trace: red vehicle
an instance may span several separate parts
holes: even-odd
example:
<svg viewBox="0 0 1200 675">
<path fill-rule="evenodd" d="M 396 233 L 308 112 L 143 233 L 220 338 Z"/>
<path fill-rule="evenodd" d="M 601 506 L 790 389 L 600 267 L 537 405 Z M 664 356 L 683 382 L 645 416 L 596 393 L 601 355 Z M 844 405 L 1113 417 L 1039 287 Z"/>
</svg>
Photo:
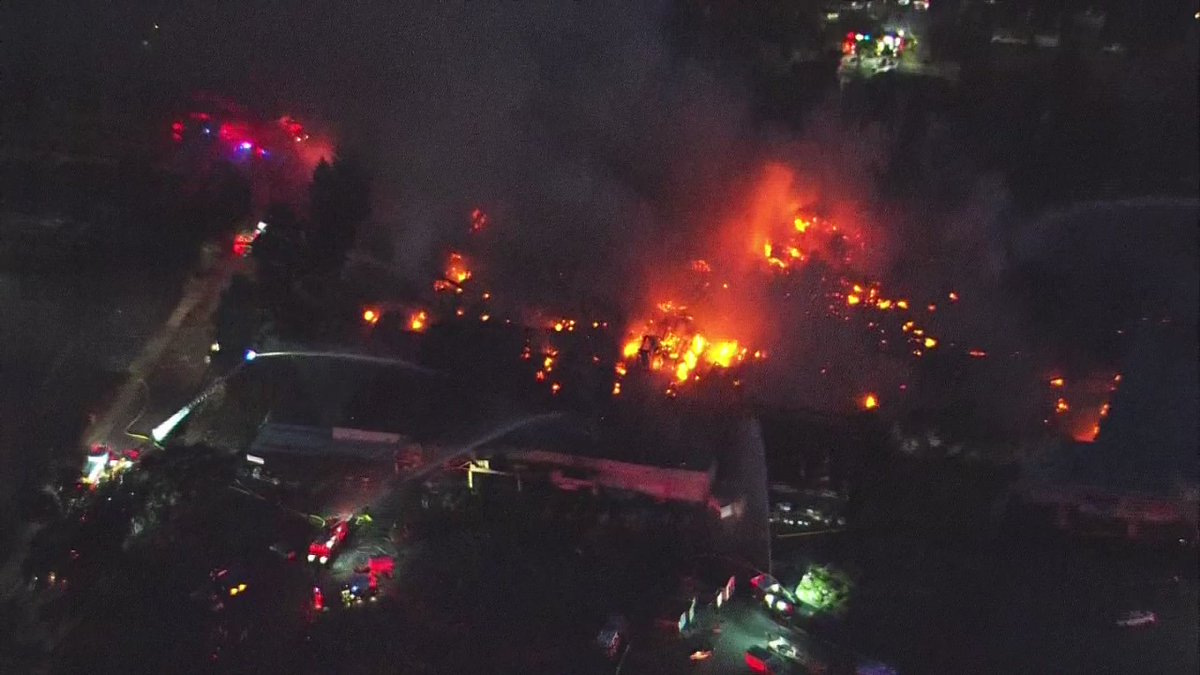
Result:
<svg viewBox="0 0 1200 675">
<path fill-rule="evenodd" d="M 745 652 L 745 660 L 746 664 L 753 672 L 767 674 L 783 673 L 787 671 L 787 666 L 779 657 L 764 647 L 760 646 L 753 646 Z"/>
<path fill-rule="evenodd" d="M 343 521 L 337 521 L 329 530 L 325 538 L 314 541 L 310 544 L 307 558 L 308 562 L 316 562 L 322 565 L 326 564 L 335 557 L 350 532 L 349 522 Z"/>
</svg>

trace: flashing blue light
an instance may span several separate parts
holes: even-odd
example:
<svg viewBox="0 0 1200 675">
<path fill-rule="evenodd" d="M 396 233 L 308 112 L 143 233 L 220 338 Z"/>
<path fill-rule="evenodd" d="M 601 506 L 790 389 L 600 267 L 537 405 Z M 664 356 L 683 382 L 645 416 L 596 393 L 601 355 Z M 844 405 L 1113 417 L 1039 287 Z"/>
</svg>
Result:
<svg viewBox="0 0 1200 675">
<path fill-rule="evenodd" d="M 264 149 L 260 149 L 260 155 L 261 157 L 265 157 L 269 156 L 270 153 L 268 151 Z"/>
<path fill-rule="evenodd" d="M 253 361 L 258 355 L 256 351 L 252 349 L 247 349 L 244 355 L 244 361 Z"/>
<path fill-rule="evenodd" d="M 351 589 L 352 592 L 357 593 L 359 589 L 358 586 L 352 586 Z"/>
<path fill-rule="evenodd" d="M 211 132 L 211 128 L 210 128 L 206 126 L 204 127 L 203 128 L 203 133 L 207 135 L 212 133 Z"/>
<path fill-rule="evenodd" d="M 248 151 L 253 147 L 252 143 L 248 141 L 243 141 L 238 147 L 242 150 Z"/>
</svg>

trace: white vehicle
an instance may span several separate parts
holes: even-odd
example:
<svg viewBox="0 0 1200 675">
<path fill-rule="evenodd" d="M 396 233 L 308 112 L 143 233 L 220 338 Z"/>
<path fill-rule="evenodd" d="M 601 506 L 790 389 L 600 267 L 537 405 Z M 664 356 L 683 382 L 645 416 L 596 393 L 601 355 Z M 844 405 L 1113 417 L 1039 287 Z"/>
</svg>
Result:
<svg viewBox="0 0 1200 675">
<path fill-rule="evenodd" d="M 786 658 L 794 660 L 798 659 L 800 655 L 797 647 L 781 635 L 775 635 L 770 638 L 767 643 L 767 648 L 771 651 Z"/>
</svg>

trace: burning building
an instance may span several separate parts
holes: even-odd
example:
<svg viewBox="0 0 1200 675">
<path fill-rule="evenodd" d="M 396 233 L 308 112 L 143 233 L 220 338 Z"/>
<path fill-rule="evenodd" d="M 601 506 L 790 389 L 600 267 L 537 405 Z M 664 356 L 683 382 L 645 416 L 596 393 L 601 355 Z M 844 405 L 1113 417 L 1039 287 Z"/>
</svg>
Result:
<svg viewBox="0 0 1200 675">
<path fill-rule="evenodd" d="M 1196 457 L 1200 400 L 1195 343 L 1195 326 L 1160 325 L 1146 327 L 1139 336 L 1111 402 L 1100 422 L 1096 439 L 1070 447 L 1036 478 L 1028 477 L 1017 492 L 1026 509 L 1042 512 L 1049 522 L 1060 529 L 1135 539 L 1196 541 L 1198 485 L 1200 481 Z"/>
</svg>

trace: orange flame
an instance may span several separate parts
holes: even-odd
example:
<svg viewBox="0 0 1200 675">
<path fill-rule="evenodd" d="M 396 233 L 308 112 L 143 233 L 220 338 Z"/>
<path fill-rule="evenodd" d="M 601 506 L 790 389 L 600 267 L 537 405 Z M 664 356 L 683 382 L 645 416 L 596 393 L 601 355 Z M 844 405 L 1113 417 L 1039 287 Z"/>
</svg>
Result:
<svg viewBox="0 0 1200 675">
<path fill-rule="evenodd" d="M 426 312 L 422 310 L 414 313 L 410 316 L 409 323 L 410 330 L 414 332 L 421 332 L 425 330 L 428 318 Z"/>
<path fill-rule="evenodd" d="M 460 253 L 452 252 L 449 257 L 445 273 L 446 278 L 454 283 L 461 284 L 471 278 L 472 273 L 468 267 L 464 258 Z"/>
</svg>

